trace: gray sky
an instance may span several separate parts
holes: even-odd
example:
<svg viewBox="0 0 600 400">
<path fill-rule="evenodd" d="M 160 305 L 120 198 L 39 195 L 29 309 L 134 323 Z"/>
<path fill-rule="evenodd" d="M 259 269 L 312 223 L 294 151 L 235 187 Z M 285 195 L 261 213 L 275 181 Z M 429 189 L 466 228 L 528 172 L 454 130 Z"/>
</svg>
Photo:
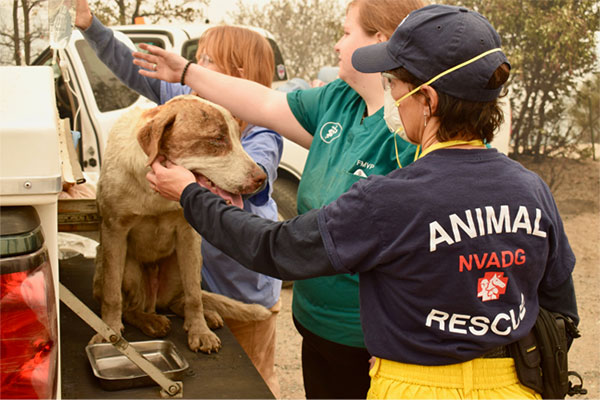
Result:
<svg viewBox="0 0 600 400">
<path fill-rule="evenodd" d="M 211 0 L 210 5 L 207 12 L 207 16 L 213 23 L 217 23 L 223 20 L 227 22 L 227 13 L 236 9 L 237 0 Z M 0 0 L 0 25 L 6 27 L 8 23 L 12 24 L 11 20 L 12 12 L 12 0 Z M 600 32 L 596 32 L 596 53 L 600 59 L 600 56 Z M 244 0 L 244 4 L 264 4 L 268 2 L 268 0 Z M 598 60 L 597 63 L 599 72 L 600 70 L 600 60 Z M 337 0 L 344 4 L 348 1 L 346 0 Z"/>
<path fill-rule="evenodd" d="M 226 13 L 235 10 L 236 6 L 237 0 L 211 0 L 211 3 L 209 7 L 207 16 L 211 22 L 216 23 L 221 22 L 221 20 L 225 20 L 227 23 L 227 19 Z M 265 0 L 244 0 L 244 4 L 264 4 L 268 2 Z"/>
</svg>

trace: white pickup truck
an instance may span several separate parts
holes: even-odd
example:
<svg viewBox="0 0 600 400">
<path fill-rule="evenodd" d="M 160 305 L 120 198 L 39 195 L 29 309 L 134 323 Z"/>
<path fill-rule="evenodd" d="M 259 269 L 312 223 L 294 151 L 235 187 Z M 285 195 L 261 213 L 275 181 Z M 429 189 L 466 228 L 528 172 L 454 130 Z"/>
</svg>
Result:
<svg viewBox="0 0 600 400">
<path fill-rule="evenodd" d="M 136 107 L 153 107 L 154 103 L 123 85 L 97 57 L 79 31 L 74 31 L 66 48 L 58 52 L 58 58 L 54 60 L 52 51 L 49 47 L 34 61 L 34 65 L 51 65 L 54 71 L 56 100 L 61 118 L 68 118 L 71 122 L 71 130 L 81 132 L 81 140 L 76 141 L 76 148 L 82 169 L 88 178 L 93 182 L 99 173 L 104 149 L 111 127 L 124 112 Z M 135 44 L 142 42 L 150 43 L 180 54 L 193 61 L 197 47 L 197 41 L 203 31 L 212 26 L 207 24 L 173 26 L 165 25 L 131 25 L 110 27 L 115 31 L 116 37 L 135 50 Z M 307 150 L 284 138 L 284 151 L 278 171 L 278 178 L 274 186 L 273 197 L 277 202 L 281 220 L 296 216 L 296 197 L 297 189 L 307 155 Z M 251 28 L 263 34 L 271 43 L 275 56 L 275 66 L 273 87 L 277 88 L 288 81 L 282 54 L 269 32 L 256 28 Z"/>
</svg>

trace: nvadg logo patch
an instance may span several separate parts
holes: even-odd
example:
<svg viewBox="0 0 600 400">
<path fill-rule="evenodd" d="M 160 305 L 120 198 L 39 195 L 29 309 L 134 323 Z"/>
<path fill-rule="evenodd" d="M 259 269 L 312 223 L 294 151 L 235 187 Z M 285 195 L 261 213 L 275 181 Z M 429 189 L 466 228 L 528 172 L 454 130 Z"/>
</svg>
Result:
<svg viewBox="0 0 600 400">
<path fill-rule="evenodd" d="M 326 143 L 330 143 L 341 136 L 342 128 L 341 124 L 336 122 L 327 122 L 321 127 L 320 134 L 321 139 Z"/>
</svg>

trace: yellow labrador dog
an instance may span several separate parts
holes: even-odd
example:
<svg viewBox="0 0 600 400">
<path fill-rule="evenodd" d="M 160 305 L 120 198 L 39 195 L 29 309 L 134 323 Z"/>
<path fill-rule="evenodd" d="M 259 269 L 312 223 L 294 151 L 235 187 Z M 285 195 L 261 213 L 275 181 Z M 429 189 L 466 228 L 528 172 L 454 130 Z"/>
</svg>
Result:
<svg viewBox="0 0 600 400">
<path fill-rule="evenodd" d="M 102 219 L 94 280 L 94 296 L 101 304 L 102 319 L 117 332 L 123 332 L 123 319 L 152 337 L 163 337 L 171 329 L 168 317 L 156 313 L 157 309 L 170 310 L 183 317 L 190 350 L 210 353 L 220 348 L 220 339 L 208 328 L 223 326 L 223 317 L 245 321 L 266 319 L 272 313 L 258 304 L 248 305 L 219 295 L 201 291 L 201 238 L 185 220 L 182 209 L 178 203 L 164 199 L 151 190 L 145 177 L 149 165 L 160 155 L 194 172 L 200 181 L 209 183 L 214 191 L 238 205 L 240 195 L 256 191 L 267 177 L 242 148 L 238 124 L 227 110 L 194 96 L 177 96 L 163 105 L 149 110 L 136 109 L 123 116 L 114 126 L 108 139 L 97 189 L 98 209 Z M 102 342 L 102 337 L 96 334 L 89 343 Z"/>
</svg>

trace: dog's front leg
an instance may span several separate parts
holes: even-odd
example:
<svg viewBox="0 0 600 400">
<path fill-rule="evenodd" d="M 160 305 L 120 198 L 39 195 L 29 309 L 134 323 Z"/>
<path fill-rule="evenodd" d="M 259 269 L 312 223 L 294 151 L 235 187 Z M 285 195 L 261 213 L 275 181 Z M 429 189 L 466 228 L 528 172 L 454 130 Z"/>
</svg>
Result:
<svg viewBox="0 0 600 400">
<path fill-rule="evenodd" d="M 123 299 L 122 292 L 122 285 L 127 253 L 127 236 L 130 228 L 118 223 L 110 218 L 104 218 L 100 227 L 100 254 L 96 255 L 101 258 L 102 267 L 101 286 L 101 313 L 103 321 L 107 323 L 116 333 L 121 334 L 124 329 L 122 318 Z M 100 334 L 96 334 L 89 343 L 99 343 L 105 340 Z"/>
<path fill-rule="evenodd" d="M 202 300 L 201 281 L 201 268 L 202 264 L 201 247 L 201 238 L 185 221 L 185 225 L 178 229 L 177 234 L 177 243 L 176 247 L 178 263 L 183 288 L 185 317 L 184 327 L 188 333 L 188 344 L 191 350 L 209 353 L 220 350 L 221 345 L 220 340 L 216 334 L 210 330 L 205 320 Z"/>
</svg>

